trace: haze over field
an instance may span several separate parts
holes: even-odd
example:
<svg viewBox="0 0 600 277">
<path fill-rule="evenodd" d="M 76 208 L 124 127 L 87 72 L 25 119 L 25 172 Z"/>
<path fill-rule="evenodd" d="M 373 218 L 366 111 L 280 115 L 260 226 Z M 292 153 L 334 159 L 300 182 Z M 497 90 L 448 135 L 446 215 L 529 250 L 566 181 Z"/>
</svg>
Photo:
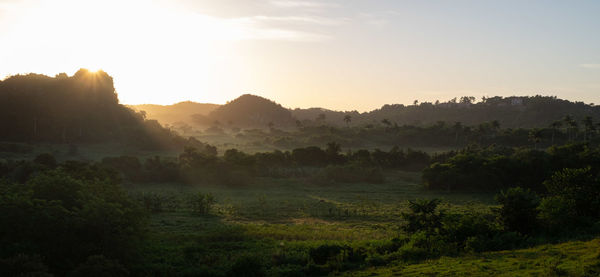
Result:
<svg viewBox="0 0 600 277">
<path fill-rule="evenodd" d="M 116 89 L 122 102 L 128 104 L 170 104 L 186 100 L 222 104 L 244 93 L 258 94 L 292 108 L 324 107 L 332 109 L 368 111 L 390 103 L 410 104 L 416 99 L 422 101 L 445 101 L 459 95 L 487 96 L 534 95 L 552 95 L 571 100 L 598 102 L 597 94 L 600 89 L 600 37 L 596 34 L 600 26 L 600 1 L 419 1 L 364 0 L 328 1 L 301 0 L 213 1 L 152 1 L 0 0 L 0 77 L 31 72 L 53 75 L 62 72 L 72 74 L 81 67 L 104 70 L 114 76 Z"/>
</svg>

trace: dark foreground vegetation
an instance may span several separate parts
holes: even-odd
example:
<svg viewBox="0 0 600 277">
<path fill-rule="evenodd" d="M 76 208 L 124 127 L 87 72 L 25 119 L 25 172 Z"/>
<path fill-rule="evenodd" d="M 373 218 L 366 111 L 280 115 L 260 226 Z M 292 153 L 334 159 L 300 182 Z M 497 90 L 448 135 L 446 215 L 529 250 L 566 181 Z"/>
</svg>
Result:
<svg viewBox="0 0 600 277">
<path fill-rule="evenodd" d="M 293 151 L 247 154 L 231 148 L 219 157 L 214 147 L 186 148 L 176 159 L 150 158 L 141 163 L 135 156 L 107 157 L 98 162 L 56 161 L 51 154 L 40 155 L 32 161 L 10 161 L 1 163 L 0 230 L 1 251 L 0 262 L 3 276 L 26 274 L 139 276 L 156 275 L 207 276 L 316 276 L 365 270 L 373 267 L 407 265 L 445 256 L 458 257 L 467 254 L 532 247 L 540 244 L 595 237 L 600 231 L 600 181 L 598 177 L 598 150 L 582 143 L 541 150 L 498 147 L 483 148 L 475 147 L 436 155 L 410 150 L 340 152 L 339 145 L 331 143 L 324 149 L 316 147 L 300 148 Z M 344 204 L 327 198 L 289 208 L 273 194 L 256 195 L 256 202 L 246 208 L 222 195 L 222 190 L 241 191 L 263 186 L 263 182 L 278 182 L 276 190 L 312 189 L 326 190 L 336 187 L 371 189 L 378 186 L 405 186 L 393 172 L 419 171 L 424 167 L 423 181 L 433 194 L 423 191 L 424 199 L 407 198 L 407 203 L 392 198 L 393 206 L 385 206 L 365 199 Z M 446 203 L 432 196 L 460 194 L 467 191 L 494 192 L 496 206 L 465 210 L 463 204 Z M 316 222 L 321 231 L 304 229 L 311 225 L 294 225 L 280 224 L 299 217 L 318 222 L 331 222 L 335 229 Z M 190 193 L 165 193 L 151 190 L 158 181 Z M 384 225 L 373 229 L 352 231 L 358 222 Z M 577 268 L 581 274 L 595 274 L 600 264 Z M 248 224 L 256 220 L 267 220 L 271 225 Z M 362 233 L 369 239 L 357 239 L 352 232 Z"/>
</svg>

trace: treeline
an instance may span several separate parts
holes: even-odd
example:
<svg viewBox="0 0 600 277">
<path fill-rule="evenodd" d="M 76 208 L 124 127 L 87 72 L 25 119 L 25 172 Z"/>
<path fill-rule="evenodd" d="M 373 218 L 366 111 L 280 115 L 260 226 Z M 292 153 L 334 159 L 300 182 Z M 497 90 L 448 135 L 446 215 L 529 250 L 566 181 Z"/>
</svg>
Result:
<svg viewBox="0 0 600 277">
<path fill-rule="evenodd" d="M 578 101 L 574 102 L 551 96 L 537 96 L 485 97 L 479 101 L 471 96 L 464 96 L 446 101 L 422 102 L 415 100 L 412 105 L 394 104 L 387 104 L 378 109 L 366 113 L 333 111 L 324 109 L 296 109 L 292 111 L 293 116 L 301 121 L 307 120 L 314 121 L 320 119 L 331 125 L 346 126 L 345 117 L 350 116 L 352 120 L 349 125 L 364 125 L 379 122 L 385 119 L 400 125 L 415 125 L 419 126 L 430 125 L 442 120 L 449 122 L 461 122 L 465 125 L 475 125 L 496 120 L 501 124 L 509 128 L 539 128 L 550 126 L 553 122 L 561 120 L 566 114 L 580 120 L 588 116 L 595 118 L 600 118 L 600 108 L 591 103 L 587 104 Z"/>
<path fill-rule="evenodd" d="M 600 148 L 594 148 L 584 144 L 571 144 L 551 147 L 546 150 L 524 149 L 518 149 L 506 147 L 489 147 L 485 148 L 473 147 L 463 149 L 445 161 L 433 163 L 423 171 L 423 182 L 429 189 L 458 190 L 490 190 L 494 191 L 518 186 L 540 192 L 545 192 L 547 188 L 542 184 L 555 173 L 567 168 L 583 168 L 590 167 L 590 172 L 597 175 L 600 171 Z"/>
<path fill-rule="evenodd" d="M 213 183 L 229 185 L 245 185 L 251 183 L 255 177 L 306 177 L 317 183 L 340 182 L 363 182 L 378 183 L 383 182 L 382 169 L 389 169 L 420 170 L 430 163 L 432 159 L 441 158 L 431 156 L 424 152 L 407 149 L 394 148 L 389 151 L 373 150 L 375 151 L 361 150 L 342 154 L 340 145 L 336 143 L 329 143 L 325 149 L 317 147 L 298 148 L 287 152 L 278 151 L 250 154 L 234 149 L 226 150 L 222 156 L 218 156 L 215 148 L 209 145 L 205 145 L 200 148 L 188 147 L 175 159 L 155 157 L 147 159 L 142 163 L 137 157 L 123 156 L 105 158 L 99 163 L 103 166 L 117 170 L 124 179 L 134 182 L 173 182 L 196 183 Z"/>
<path fill-rule="evenodd" d="M 103 71 L 92 72 L 81 68 L 72 77 L 62 73 L 52 77 L 36 74 L 20 75 L 12 76 L 0 82 L 0 140 L 19 142 L 80 143 L 101 142 L 121 142 L 147 149 L 161 149 L 182 146 L 183 140 L 176 133 L 164 128 L 156 120 L 145 120 L 144 113 L 137 113 L 119 103 L 111 77 Z"/>
<path fill-rule="evenodd" d="M 279 148 L 288 149 L 313 145 L 321 145 L 333 140 L 339 143 L 345 148 L 358 148 L 375 145 L 383 146 L 404 145 L 427 147 L 464 147 L 472 144 L 487 145 L 499 145 L 515 147 L 545 148 L 556 145 L 579 142 L 600 145 L 600 138 L 599 134 L 600 126 L 592 117 L 586 117 L 578 121 L 572 116 L 568 115 L 548 126 L 537 128 L 504 128 L 498 120 L 494 120 L 476 125 L 466 125 L 461 122 L 453 122 L 439 121 L 433 124 L 419 125 L 400 125 L 387 119 L 377 122 L 364 125 L 351 125 L 350 123 L 345 127 L 327 125 L 323 122 L 304 122 L 298 121 L 295 129 L 284 129 L 277 125 L 269 125 L 268 131 L 263 129 L 248 129 L 242 130 L 234 125 L 216 124 L 205 130 L 206 134 L 232 135 L 238 140 L 246 141 L 253 146 L 268 145 Z M 174 128 L 183 133 L 189 132 L 190 126 L 180 126 Z M 352 118 L 348 117 L 346 121 L 351 122 Z"/>
</svg>

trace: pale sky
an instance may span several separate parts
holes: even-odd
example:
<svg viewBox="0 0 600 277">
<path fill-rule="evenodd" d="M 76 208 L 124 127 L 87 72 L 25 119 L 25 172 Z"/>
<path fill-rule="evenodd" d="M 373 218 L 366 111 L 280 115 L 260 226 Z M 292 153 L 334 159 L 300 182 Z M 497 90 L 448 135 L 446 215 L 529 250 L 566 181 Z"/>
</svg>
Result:
<svg viewBox="0 0 600 277">
<path fill-rule="evenodd" d="M 447 0 L 443 1 L 361 0 L 318 1 L 310 0 L 93 0 L 0 0 L 0 78 L 15 74 L 32 72 L 52 75 L 62 72 L 72 74 L 79 68 L 102 69 L 113 76 L 121 103 L 132 104 L 150 103 L 167 104 L 188 100 L 200 102 L 223 103 L 245 93 L 251 93 L 272 99 L 287 107 L 322 107 L 340 110 L 371 110 L 386 104 L 446 100 L 459 96 L 555 95 L 566 99 L 600 103 L 600 1 Z"/>
</svg>

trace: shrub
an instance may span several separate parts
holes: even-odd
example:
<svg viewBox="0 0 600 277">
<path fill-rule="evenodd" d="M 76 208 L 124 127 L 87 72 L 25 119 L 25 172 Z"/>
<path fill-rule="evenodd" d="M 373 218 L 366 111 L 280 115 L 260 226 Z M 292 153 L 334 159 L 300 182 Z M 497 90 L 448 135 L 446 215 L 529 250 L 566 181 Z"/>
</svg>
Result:
<svg viewBox="0 0 600 277">
<path fill-rule="evenodd" d="M 57 162 L 54 156 L 48 153 L 44 153 L 37 156 L 36 157 L 33 161 L 34 161 L 34 163 L 41 165 L 47 168 L 52 169 L 56 167 L 57 166 Z"/>
<path fill-rule="evenodd" d="M 261 260 L 254 256 L 244 256 L 236 260 L 236 261 L 232 266 L 226 276 L 236 277 L 240 276 L 253 277 L 259 277 L 266 276 L 266 272 L 263 264 Z"/>
<path fill-rule="evenodd" d="M 138 194 L 136 197 L 137 199 L 147 211 L 154 213 L 162 212 L 163 210 L 164 199 L 160 194 L 154 193 L 149 193 L 143 192 L 145 193 Z"/>
<path fill-rule="evenodd" d="M 190 199 L 189 198 L 189 203 L 193 212 L 197 214 L 204 215 L 209 213 L 211 208 L 214 204 L 215 200 L 212 194 L 209 193 L 205 194 L 201 193 L 197 193 L 193 195 L 192 195 Z"/>
<path fill-rule="evenodd" d="M 600 181 L 596 179 L 590 167 L 577 169 L 566 168 L 553 174 L 551 178 L 544 183 L 548 191 L 552 195 L 560 196 L 570 201 L 573 201 L 574 207 L 574 212 L 579 216 L 590 216 L 596 218 L 600 217 Z"/>
<path fill-rule="evenodd" d="M 118 261 L 109 259 L 101 255 L 97 255 L 91 256 L 84 262 L 77 267 L 71 272 L 70 276 L 77 277 L 93 277 L 114 276 L 116 277 L 129 276 L 129 273 Z"/>
<path fill-rule="evenodd" d="M 499 211 L 500 218 L 505 228 L 510 231 L 516 231 L 522 234 L 529 234 L 536 230 L 538 226 L 537 218 L 538 212 L 537 207 L 540 201 L 537 195 L 527 188 L 527 190 L 517 187 L 503 191 L 495 197 L 497 202 L 502 205 Z"/>
<path fill-rule="evenodd" d="M 313 262 L 318 265 L 323 265 L 325 264 L 331 259 L 342 252 L 345 248 L 341 246 L 337 245 L 330 245 L 324 244 L 326 245 L 320 245 L 319 247 L 315 248 L 311 248 L 309 251 L 309 255 Z"/>
<path fill-rule="evenodd" d="M 538 218 L 545 228 L 543 228 L 551 233 L 556 233 L 573 226 L 577 221 L 577 216 L 575 212 L 575 204 L 573 200 L 560 196 L 550 196 L 542 199 L 538 208 L 539 212 Z"/>
<path fill-rule="evenodd" d="M 12 257 L 4 259 L 0 259 L 0 276 L 26 276 L 49 277 L 53 275 L 48 272 L 47 266 L 43 263 L 41 258 L 37 255 L 31 256 L 24 254 L 18 254 Z"/>
<path fill-rule="evenodd" d="M 402 227 L 407 233 L 414 233 L 424 231 L 431 234 L 433 233 L 437 233 L 442 226 L 442 219 L 444 215 L 443 212 L 437 211 L 437 207 L 442 202 L 438 199 L 433 199 L 429 200 L 425 199 L 418 199 L 414 201 L 409 201 L 409 205 L 410 213 L 402 213 L 402 218 L 408 223 Z"/>
</svg>

